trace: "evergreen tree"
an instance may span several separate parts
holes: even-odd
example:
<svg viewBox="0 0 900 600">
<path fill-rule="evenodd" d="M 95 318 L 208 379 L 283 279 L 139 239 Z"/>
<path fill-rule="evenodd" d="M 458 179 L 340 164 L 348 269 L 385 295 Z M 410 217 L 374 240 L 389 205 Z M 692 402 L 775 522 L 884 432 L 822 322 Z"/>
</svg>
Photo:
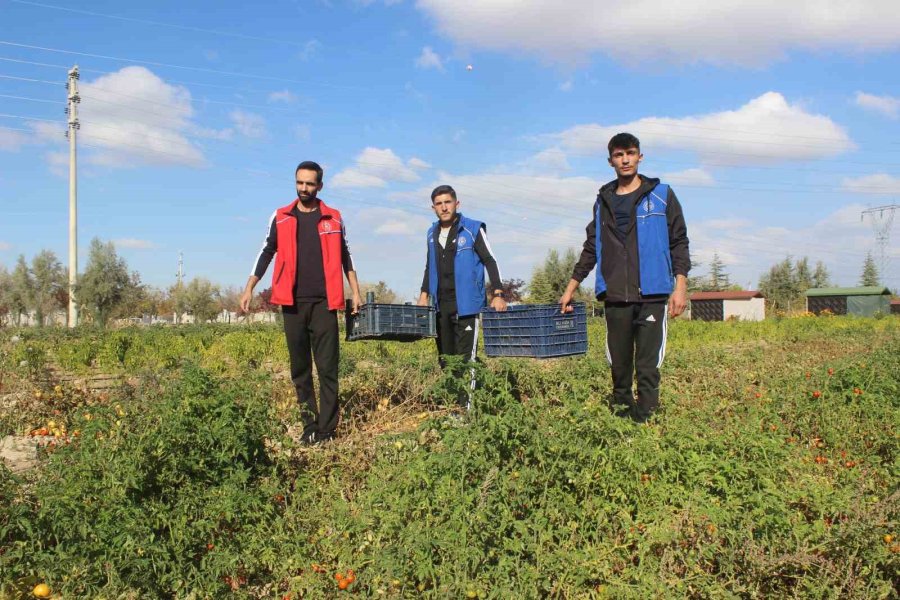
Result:
<svg viewBox="0 0 900 600">
<path fill-rule="evenodd" d="M 31 269 L 32 286 L 31 307 L 35 313 L 35 321 L 38 326 L 44 325 L 47 316 L 61 307 L 60 302 L 61 292 L 66 286 L 65 274 L 62 265 L 53 252 L 48 250 L 43 250 L 33 257 Z"/>
<path fill-rule="evenodd" d="M 21 325 L 21 315 L 28 312 L 31 306 L 34 295 L 34 284 L 29 267 L 25 259 L 24 255 L 19 255 L 15 268 L 11 275 L 11 282 L 12 288 L 9 295 L 9 301 L 10 311 L 15 317 L 15 321 L 17 325 Z"/>
<path fill-rule="evenodd" d="M 796 288 L 799 294 L 803 294 L 807 290 L 813 287 L 813 275 L 809 268 L 807 256 L 797 260 L 794 269 L 794 277 Z"/>
<path fill-rule="evenodd" d="M 868 252 L 864 261 L 863 268 L 860 278 L 860 286 L 880 286 L 878 269 L 872 256 L 871 252 Z"/>
<path fill-rule="evenodd" d="M 729 276 L 725 270 L 725 265 L 716 251 L 710 264 L 710 270 L 707 284 L 705 289 L 709 291 L 722 291 L 727 289 L 731 286 Z"/>
<path fill-rule="evenodd" d="M 832 285 L 829 272 L 822 261 L 817 261 L 816 267 L 812 277 L 812 287 L 817 288 L 829 287 Z"/>
<path fill-rule="evenodd" d="M 86 308 L 93 318 L 95 324 L 105 327 L 114 310 L 126 301 L 133 282 L 129 274 L 126 262 L 118 256 L 112 242 L 102 243 L 98 238 L 94 238 L 90 245 L 87 265 L 76 287 L 76 299 L 81 307 Z"/>
<path fill-rule="evenodd" d="M 772 266 L 767 274 L 763 275 L 760 279 L 759 288 L 766 298 L 771 308 L 777 310 L 790 310 L 797 307 L 799 299 L 798 287 L 794 275 L 794 271 L 791 257 L 786 257 L 783 261 Z"/>
</svg>

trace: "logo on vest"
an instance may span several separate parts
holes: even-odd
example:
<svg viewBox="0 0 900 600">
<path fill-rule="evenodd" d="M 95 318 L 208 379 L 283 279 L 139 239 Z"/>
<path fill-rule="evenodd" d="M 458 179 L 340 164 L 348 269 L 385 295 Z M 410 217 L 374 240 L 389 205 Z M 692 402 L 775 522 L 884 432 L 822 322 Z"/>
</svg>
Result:
<svg viewBox="0 0 900 600">
<path fill-rule="evenodd" d="M 322 226 L 323 230 L 327 232 L 332 230 L 331 229 L 332 227 L 330 222 L 326 221 L 322 224 Z"/>
<path fill-rule="evenodd" d="M 462 236 L 460 236 L 459 235 L 457 244 L 461 247 L 466 245 L 466 238 Z"/>
</svg>

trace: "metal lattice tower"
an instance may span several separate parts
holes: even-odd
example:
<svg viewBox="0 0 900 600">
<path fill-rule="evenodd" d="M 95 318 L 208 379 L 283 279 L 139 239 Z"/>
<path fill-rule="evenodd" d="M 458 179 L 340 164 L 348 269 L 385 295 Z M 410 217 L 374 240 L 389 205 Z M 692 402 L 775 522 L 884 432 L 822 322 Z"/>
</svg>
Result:
<svg viewBox="0 0 900 600">
<path fill-rule="evenodd" d="M 891 228 L 893 223 L 894 215 L 896 210 L 900 209 L 900 205 L 892 204 L 867 209 L 861 212 L 861 220 L 865 220 L 865 216 L 869 216 L 874 229 L 879 258 L 879 277 L 884 281 L 886 276 L 887 258 L 886 251 L 889 244 Z"/>
</svg>

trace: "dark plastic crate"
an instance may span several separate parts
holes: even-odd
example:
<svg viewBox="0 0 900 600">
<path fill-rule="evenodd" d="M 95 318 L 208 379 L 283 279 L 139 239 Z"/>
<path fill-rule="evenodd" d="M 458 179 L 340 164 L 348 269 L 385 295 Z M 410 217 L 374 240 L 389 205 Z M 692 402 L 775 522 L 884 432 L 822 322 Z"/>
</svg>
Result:
<svg viewBox="0 0 900 600">
<path fill-rule="evenodd" d="M 348 301 L 345 314 L 346 322 L 346 339 L 350 341 L 369 339 L 404 341 L 411 341 L 436 337 L 435 310 L 433 306 L 420 306 L 408 304 L 383 304 L 368 302 L 360 307 L 358 315 L 352 315 L 350 309 L 351 305 Z"/>
<path fill-rule="evenodd" d="M 587 352 L 587 321 L 584 303 L 574 303 L 572 313 L 560 314 L 560 304 L 540 305 L 520 305 L 510 306 L 503 313 L 488 308 L 481 312 L 485 352 L 489 357 L 522 357 L 545 358 L 584 354 Z"/>
</svg>

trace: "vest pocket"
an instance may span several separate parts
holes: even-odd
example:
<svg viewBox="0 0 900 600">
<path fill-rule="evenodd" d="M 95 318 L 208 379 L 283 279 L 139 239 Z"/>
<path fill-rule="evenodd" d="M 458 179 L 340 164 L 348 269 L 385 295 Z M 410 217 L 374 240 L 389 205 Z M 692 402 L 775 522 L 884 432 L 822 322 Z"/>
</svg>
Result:
<svg viewBox="0 0 900 600">
<path fill-rule="evenodd" d="M 275 279 L 273 283 L 273 285 L 278 283 L 279 282 L 281 278 L 286 264 L 285 262 L 281 262 L 281 264 Z"/>
</svg>

